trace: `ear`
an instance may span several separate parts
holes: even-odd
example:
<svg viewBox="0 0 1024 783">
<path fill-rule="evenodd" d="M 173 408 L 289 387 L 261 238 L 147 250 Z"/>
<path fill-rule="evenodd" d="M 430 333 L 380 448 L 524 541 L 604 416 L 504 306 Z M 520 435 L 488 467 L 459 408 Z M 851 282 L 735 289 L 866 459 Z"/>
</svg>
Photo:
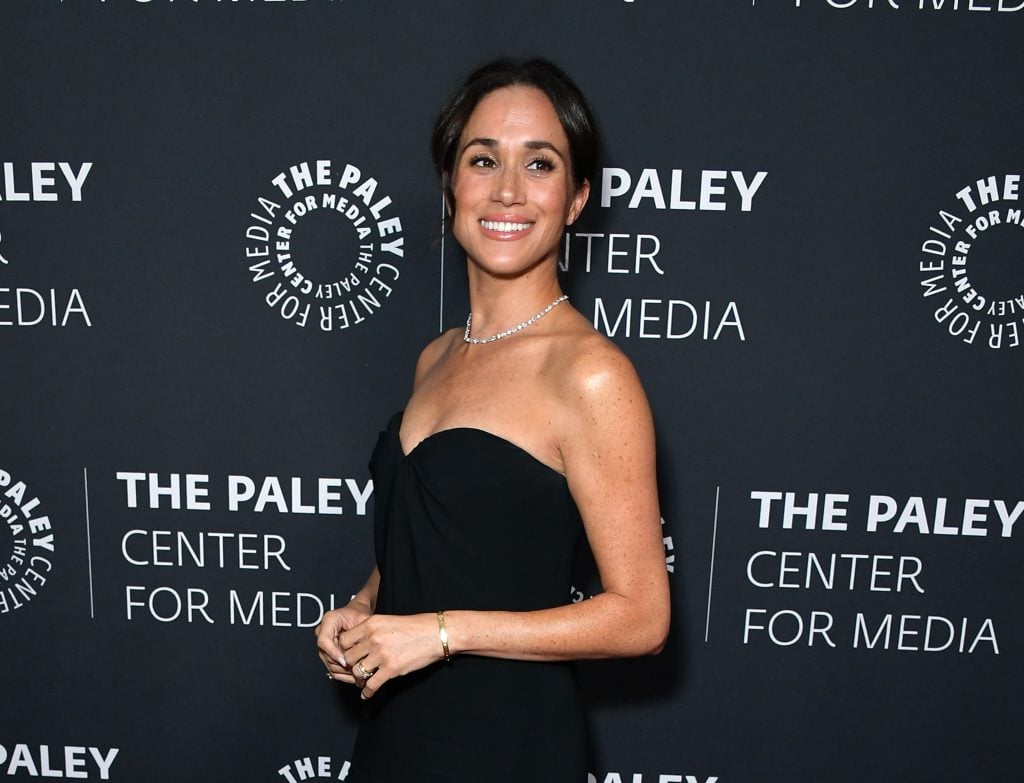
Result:
<svg viewBox="0 0 1024 783">
<path fill-rule="evenodd" d="M 566 222 L 567 226 L 572 225 L 578 218 L 588 200 L 590 191 L 590 181 L 585 179 L 577 190 L 573 196 L 570 206 Z"/>
</svg>

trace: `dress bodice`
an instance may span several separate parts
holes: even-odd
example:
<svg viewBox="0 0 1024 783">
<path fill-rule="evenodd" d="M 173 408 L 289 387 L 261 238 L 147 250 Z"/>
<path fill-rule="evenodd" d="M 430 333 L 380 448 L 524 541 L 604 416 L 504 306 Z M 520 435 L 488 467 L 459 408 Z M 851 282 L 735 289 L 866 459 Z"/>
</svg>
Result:
<svg viewBox="0 0 1024 783">
<path fill-rule="evenodd" d="M 376 494 L 374 529 L 375 552 L 382 579 L 377 612 L 405 614 L 450 609 L 495 609 L 521 611 L 564 605 L 569 596 L 572 567 L 583 527 L 565 478 L 518 446 L 484 430 L 465 427 L 441 430 L 423 440 L 406 456 L 399 436 L 402 414 L 398 412 L 381 435 L 370 462 Z"/>
<path fill-rule="evenodd" d="M 445 610 L 535 611 L 569 603 L 573 564 L 582 535 L 581 519 L 564 477 L 511 442 L 480 429 L 456 428 L 436 432 L 405 455 L 399 436 L 402 416 L 399 412 L 380 435 L 369 464 L 375 487 L 374 548 L 381 579 L 375 609 L 378 614 L 407 614 Z M 357 783 L 572 783 L 585 779 L 586 720 L 570 663 L 522 661 L 463 654 L 387 682 L 364 707 L 348 780 Z"/>
</svg>

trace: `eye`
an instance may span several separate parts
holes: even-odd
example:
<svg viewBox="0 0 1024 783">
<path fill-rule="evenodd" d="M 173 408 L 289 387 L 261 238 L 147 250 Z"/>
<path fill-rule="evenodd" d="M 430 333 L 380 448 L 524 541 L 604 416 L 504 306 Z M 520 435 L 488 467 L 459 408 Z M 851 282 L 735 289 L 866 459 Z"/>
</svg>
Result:
<svg viewBox="0 0 1024 783">
<path fill-rule="evenodd" d="M 556 166 L 552 159 L 542 156 L 534 159 L 528 163 L 527 168 L 528 170 L 549 172 L 555 170 Z"/>
<path fill-rule="evenodd" d="M 497 165 L 495 160 L 491 156 L 484 154 L 476 154 L 469 159 L 468 163 L 470 167 L 492 168 Z"/>
</svg>

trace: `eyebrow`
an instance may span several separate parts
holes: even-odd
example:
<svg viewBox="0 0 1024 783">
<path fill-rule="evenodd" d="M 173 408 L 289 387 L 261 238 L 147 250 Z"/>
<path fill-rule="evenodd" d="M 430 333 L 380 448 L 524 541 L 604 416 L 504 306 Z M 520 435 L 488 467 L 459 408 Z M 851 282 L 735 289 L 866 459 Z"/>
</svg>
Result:
<svg viewBox="0 0 1024 783">
<path fill-rule="evenodd" d="M 532 140 L 522 143 L 525 148 L 535 150 L 549 150 L 564 160 L 562 152 L 549 142 L 541 140 Z M 484 137 L 477 137 L 467 142 L 463 149 L 467 149 L 475 145 L 479 145 L 490 148 L 496 148 L 499 144 L 496 139 Z"/>
</svg>

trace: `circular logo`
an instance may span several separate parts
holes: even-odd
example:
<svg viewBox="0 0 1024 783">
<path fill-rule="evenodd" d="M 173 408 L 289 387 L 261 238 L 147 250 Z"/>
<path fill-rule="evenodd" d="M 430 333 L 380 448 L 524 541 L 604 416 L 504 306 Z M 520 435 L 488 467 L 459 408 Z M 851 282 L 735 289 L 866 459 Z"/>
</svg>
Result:
<svg viewBox="0 0 1024 783">
<path fill-rule="evenodd" d="M 1020 347 L 1024 332 L 1024 222 L 1020 200 L 1020 174 L 987 176 L 955 192 L 955 207 L 940 210 L 922 245 L 919 267 L 923 298 L 935 303 L 934 318 L 950 335 L 972 345 L 979 344 L 994 350 Z"/>
<path fill-rule="evenodd" d="M 347 779 L 350 769 L 350 762 L 346 760 L 340 761 L 325 755 L 308 756 L 297 759 L 280 768 L 277 773 L 280 778 L 288 783 L 297 783 L 310 780 L 333 781 L 343 781 Z"/>
<path fill-rule="evenodd" d="M 382 191 L 377 180 L 352 164 L 335 165 L 330 159 L 297 163 L 270 179 L 273 190 L 257 197 L 256 207 L 250 212 L 244 256 L 252 281 L 261 287 L 267 306 L 285 320 L 298 326 L 329 332 L 344 330 L 368 320 L 384 306 L 400 276 L 400 263 L 405 256 L 402 220 L 393 213 L 393 199 Z"/>
<path fill-rule="evenodd" d="M 0 522 L 8 532 L 9 536 L 0 536 L 0 615 L 22 608 L 36 597 L 40 588 L 45 585 L 51 572 L 54 549 L 54 537 L 48 517 L 40 514 L 40 500 L 30 494 L 26 482 L 17 480 L 7 471 L 0 468 Z"/>
</svg>

